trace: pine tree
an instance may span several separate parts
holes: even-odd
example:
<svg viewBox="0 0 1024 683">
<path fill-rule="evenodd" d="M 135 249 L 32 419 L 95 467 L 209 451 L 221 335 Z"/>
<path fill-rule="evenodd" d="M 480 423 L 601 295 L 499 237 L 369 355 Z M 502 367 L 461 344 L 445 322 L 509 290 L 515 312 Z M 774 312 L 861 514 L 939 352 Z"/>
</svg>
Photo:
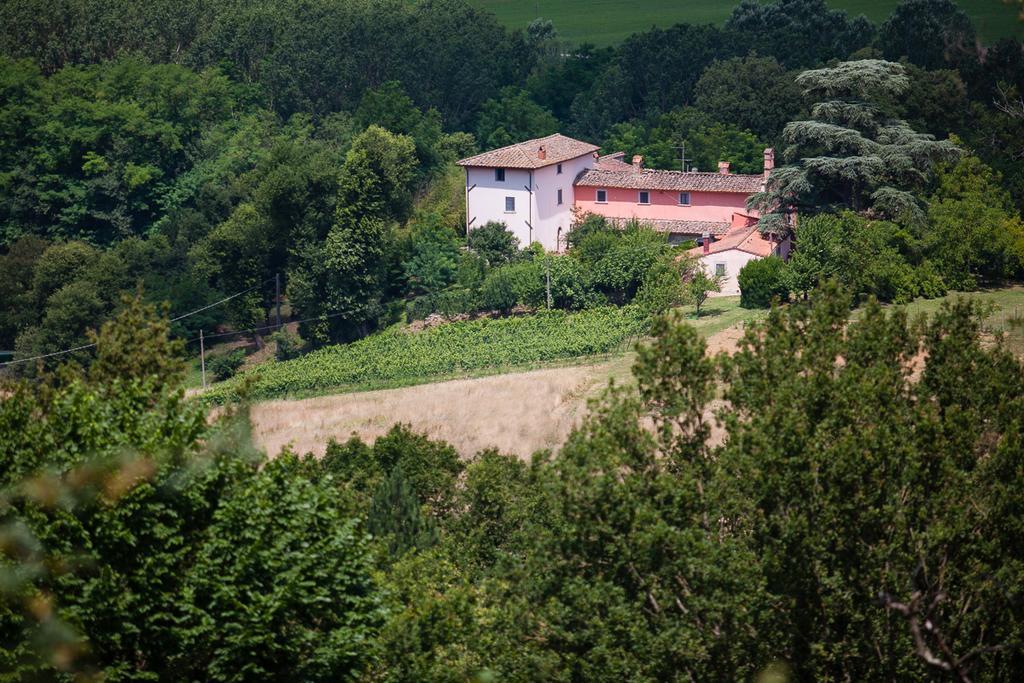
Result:
<svg viewBox="0 0 1024 683">
<path fill-rule="evenodd" d="M 789 163 L 775 170 L 769 178 L 764 191 L 752 197 L 748 205 L 763 212 L 761 227 L 764 232 L 783 233 L 791 223 L 782 216 L 798 211 L 803 213 L 842 208 L 888 217 L 923 218 L 923 213 L 914 191 L 922 187 L 937 161 L 955 159 L 960 151 L 951 141 L 936 141 L 933 136 L 917 132 L 893 114 L 896 101 L 909 87 L 909 80 L 902 65 L 881 60 L 858 60 L 801 73 L 796 79 L 805 95 L 814 101 L 810 119 L 792 122 L 785 127 L 783 137 L 786 143 L 785 157 Z"/>
</svg>

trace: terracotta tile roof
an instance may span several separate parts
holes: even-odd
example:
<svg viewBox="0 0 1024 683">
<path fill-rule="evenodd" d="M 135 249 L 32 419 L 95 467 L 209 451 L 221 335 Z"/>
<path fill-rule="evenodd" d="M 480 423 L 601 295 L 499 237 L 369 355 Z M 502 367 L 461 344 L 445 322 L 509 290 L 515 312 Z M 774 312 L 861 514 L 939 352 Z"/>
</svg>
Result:
<svg viewBox="0 0 1024 683">
<path fill-rule="evenodd" d="M 630 166 L 628 169 L 608 170 L 601 168 L 594 168 L 582 173 L 576 181 L 576 185 L 605 188 L 609 187 L 616 188 L 644 190 L 729 192 L 751 194 L 761 191 L 763 175 L 748 175 L 642 169 L 636 172 Z"/>
<path fill-rule="evenodd" d="M 762 257 L 767 257 L 774 253 L 776 245 L 772 240 L 764 238 L 755 225 L 748 227 L 743 227 L 732 230 L 721 239 L 710 244 L 709 255 L 724 252 L 734 249 Z M 696 247 L 687 251 L 690 255 L 698 257 L 704 255 L 702 247 Z"/>
<path fill-rule="evenodd" d="M 599 157 L 595 163 L 594 168 L 601 170 L 616 171 L 620 171 L 631 170 L 632 165 L 624 161 L 624 151 L 611 154 Z"/>
<path fill-rule="evenodd" d="M 529 169 L 536 169 L 562 162 L 595 152 L 600 148 L 595 145 L 557 134 L 523 142 L 482 153 L 456 162 L 462 166 Z M 546 158 L 540 159 L 540 150 L 543 146 Z"/>
<path fill-rule="evenodd" d="M 730 229 L 730 222 L 697 221 L 658 219 L 636 219 L 639 224 L 650 226 L 654 231 L 671 234 L 680 234 L 700 236 L 706 232 L 715 236 L 725 235 Z M 631 218 L 610 218 L 606 220 L 620 228 L 635 219 Z"/>
</svg>

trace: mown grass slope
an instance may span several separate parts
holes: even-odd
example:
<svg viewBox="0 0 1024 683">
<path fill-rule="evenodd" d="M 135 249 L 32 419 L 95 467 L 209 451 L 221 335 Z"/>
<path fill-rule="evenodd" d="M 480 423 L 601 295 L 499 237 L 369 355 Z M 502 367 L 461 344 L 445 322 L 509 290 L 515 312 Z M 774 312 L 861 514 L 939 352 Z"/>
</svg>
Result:
<svg viewBox="0 0 1024 683">
<path fill-rule="evenodd" d="M 633 33 L 656 26 L 663 27 L 678 23 L 702 24 L 707 23 L 719 24 L 725 21 L 736 2 L 715 0 L 470 0 L 471 4 L 492 11 L 502 23 L 512 28 L 524 28 L 538 16 L 551 20 L 563 38 L 573 43 L 588 42 L 602 46 L 616 43 Z M 1017 11 L 1000 0 L 958 0 L 960 4 L 971 18 L 983 40 L 990 42 L 1005 36 L 1024 36 L 1024 25 L 1017 18 Z M 899 0 L 829 0 L 829 5 L 856 15 L 863 14 L 876 23 L 883 22 L 890 14 Z"/>
</svg>

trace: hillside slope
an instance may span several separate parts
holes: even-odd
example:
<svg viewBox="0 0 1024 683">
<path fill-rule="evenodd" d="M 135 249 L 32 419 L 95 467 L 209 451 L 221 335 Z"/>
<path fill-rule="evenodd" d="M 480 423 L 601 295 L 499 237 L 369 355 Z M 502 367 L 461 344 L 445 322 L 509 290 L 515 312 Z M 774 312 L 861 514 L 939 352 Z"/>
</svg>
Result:
<svg viewBox="0 0 1024 683">
<path fill-rule="evenodd" d="M 617 0 L 537 0 L 530 2 L 515 0 L 470 0 L 471 4 L 493 12 L 501 22 L 512 28 L 524 28 L 538 16 L 551 20 L 563 38 L 573 43 L 589 42 L 601 46 L 617 43 L 634 32 L 646 30 L 654 26 L 664 27 L 677 23 L 723 23 L 736 3 L 713 0 L 637 0 L 628 3 Z M 960 4 L 971 18 L 981 37 L 988 42 L 1007 36 L 1024 36 L 1024 24 L 1017 20 L 1015 9 L 997 0 L 960 0 Z M 863 14 L 876 23 L 885 21 L 899 0 L 829 0 L 829 5 L 856 15 Z"/>
</svg>

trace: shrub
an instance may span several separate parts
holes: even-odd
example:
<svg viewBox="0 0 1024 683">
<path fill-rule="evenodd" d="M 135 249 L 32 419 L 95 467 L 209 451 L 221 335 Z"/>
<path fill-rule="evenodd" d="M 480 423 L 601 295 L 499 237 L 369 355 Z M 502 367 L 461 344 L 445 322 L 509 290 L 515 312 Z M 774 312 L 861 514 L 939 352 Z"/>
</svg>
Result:
<svg viewBox="0 0 1024 683">
<path fill-rule="evenodd" d="M 686 301 L 687 293 L 683 283 L 683 274 L 692 267 L 692 261 L 687 259 L 677 260 L 671 256 L 661 259 L 650 268 L 645 275 L 641 286 L 634 300 L 636 304 L 652 314 L 663 313 L 671 308 L 681 305 Z"/>
<path fill-rule="evenodd" d="M 511 280 L 517 302 L 532 308 L 540 308 L 545 306 L 544 266 L 542 261 L 529 260 L 510 264 L 502 269 Z"/>
<path fill-rule="evenodd" d="M 922 297 L 930 299 L 945 296 L 947 292 L 947 288 L 941 276 L 931 261 L 926 261 L 919 266 L 915 270 L 916 281 L 918 293 Z"/>
<path fill-rule="evenodd" d="M 434 313 L 439 313 L 448 317 L 475 311 L 478 307 L 476 298 L 471 290 L 462 288 L 454 288 L 439 293 L 418 297 L 410 301 L 406 307 L 406 317 L 408 321 L 421 320 Z"/>
<path fill-rule="evenodd" d="M 274 333 L 271 338 L 276 344 L 275 356 L 278 361 L 285 361 L 293 359 L 301 355 L 303 343 L 301 337 L 288 331 L 287 329 L 281 329 Z"/>
<path fill-rule="evenodd" d="M 766 308 L 770 306 L 773 298 L 777 296 L 784 301 L 788 298 L 790 289 L 785 264 L 782 259 L 776 256 L 769 257 L 752 261 L 743 267 L 738 274 L 738 282 L 741 292 L 741 300 L 740 305 L 745 308 Z"/>
<path fill-rule="evenodd" d="M 216 356 L 210 359 L 208 365 L 211 372 L 217 381 L 223 381 L 229 379 L 235 375 L 244 362 L 245 355 L 243 350 L 236 350 L 225 354 Z"/>
<path fill-rule="evenodd" d="M 490 222 L 482 226 L 471 230 L 468 239 L 469 248 L 483 259 L 492 268 L 509 262 L 514 259 L 519 248 L 518 238 L 508 229 L 504 223 Z"/>
<path fill-rule="evenodd" d="M 480 299 L 482 308 L 507 312 L 513 308 L 517 302 L 515 283 L 508 269 L 501 268 L 491 272 L 484 281 L 480 293 Z"/>
</svg>

